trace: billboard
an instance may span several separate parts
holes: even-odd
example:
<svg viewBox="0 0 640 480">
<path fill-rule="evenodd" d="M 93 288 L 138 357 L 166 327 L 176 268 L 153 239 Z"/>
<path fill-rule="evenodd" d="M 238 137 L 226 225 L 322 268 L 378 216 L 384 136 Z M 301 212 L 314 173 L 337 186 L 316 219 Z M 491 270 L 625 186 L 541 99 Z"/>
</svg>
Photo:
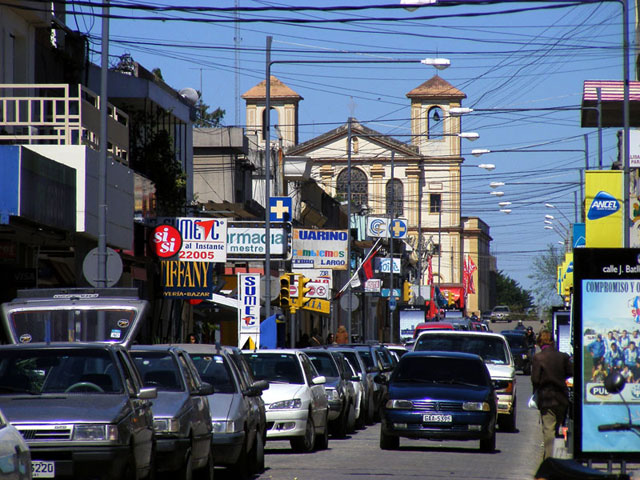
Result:
<svg viewBox="0 0 640 480">
<path fill-rule="evenodd" d="M 626 423 L 640 415 L 640 383 L 634 383 L 634 378 L 640 378 L 640 356 L 637 352 L 640 341 L 640 249 L 603 249 L 582 248 L 574 250 L 574 309 L 573 328 L 574 350 L 574 412 L 575 420 L 574 453 L 576 457 L 585 457 L 604 460 L 613 456 L 618 460 L 631 459 L 640 459 L 640 437 L 631 431 L 599 431 L 598 427 L 605 424 Z M 604 377 L 614 371 L 618 371 L 629 380 L 620 395 L 608 393 L 604 387 Z"/>
<path fill-rule="evenodd" d="M 260 326 L 260 274 L 243 273 L 238 275 L 238 346 L 241 348 L 248 344 L 250 349 L 250 345 L 259 346 Z"/>
<path fill-rule="evenodd" d="M 341 270 L 347 270 L 348 230 L 327 230 L 293 229 L 292 248 L 293 252 L 292 261 L 292 268 L 308 268 Z"/>
<path fill-rule="evenodd" d="M 585 175 L 586 247 L 591 248 L 619 248 L 623 246 L 623 233 L 624 229 L 623 212 L 623 171 L 617 170 L 586 170 Z"/>
<path fill-rule="evenodd" d="M 202 218 L 198 217 L 159 217 L 157 220 L 159 224 L 169 224 L 176 228 L 180 233 L 182 240 L 182 244 L 177 257 L 184 262 L 196 262 L 203 261 L 217 263 L 227 262 L 227 229 L 228 223 L 227 219 Z"/>
<path fill-rule="evenodd" d="M 213 264 L 209 262 L 183 262 L 176 260 L 161 260 L 160 265 L 161 269 L 160 276 L 161 287 L 163 296 L 167 298 L 200 299 L 210 298 L 214 288 L 215 272 L 215 268 Z"/>
</svg>

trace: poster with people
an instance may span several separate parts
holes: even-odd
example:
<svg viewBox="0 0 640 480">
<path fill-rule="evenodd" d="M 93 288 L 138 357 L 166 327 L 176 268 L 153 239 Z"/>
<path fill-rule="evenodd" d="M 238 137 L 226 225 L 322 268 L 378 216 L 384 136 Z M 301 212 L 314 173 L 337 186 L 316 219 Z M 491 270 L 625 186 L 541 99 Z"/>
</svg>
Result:
<svg viewBox="0 0 640 480">
<path fill-rule="evenodd" d="M 575 365 L 575 405 L 578 452 L 595 458 L 613 453 L 631 457 L 640 452 L 640 437 L 631 431 L 602 431 L 597 427 L 614 423 L 640 422 L 640 251 L 627 249 L 574 249 L 574 306 L 578 309 L 575 313 L 574 337 Z M 619 373 L 627 382 L 621 393 L 609 393 L 605 387 L 605 378 L 612 373 Z"/>
</svg>

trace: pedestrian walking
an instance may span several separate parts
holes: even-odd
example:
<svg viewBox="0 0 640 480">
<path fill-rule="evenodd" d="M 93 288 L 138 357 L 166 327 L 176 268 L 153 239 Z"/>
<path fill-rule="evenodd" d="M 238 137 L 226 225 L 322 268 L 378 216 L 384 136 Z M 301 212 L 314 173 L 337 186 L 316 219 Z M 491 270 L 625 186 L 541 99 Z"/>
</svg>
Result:
<svg viewBox="0 0 640 480">
<path fill-rule="evenodd" d="M 555 347 L 549 330 L 543 330 L 539 333 L 538 340 L 539 352 L 533 356 L 531 379 L 533 390 L 537 397 L 537 406 L 540 411 L 544 444 L 544 459 L 553 456 L 553 445 L 558 426 L 563 424 L 569 403 L 569 396 L 566 379 L 573 376 L 573 367 L 571 359 L 568 354 L 558 351 Z"/>
<path fill-rule="evenodd" d="M 346 329 L 342 324 L 338 328 L 336 335 L 336 343 L 339 344 L 348 344 L 349 342 L 349 338 L 348 333 Z"/>
</svg>

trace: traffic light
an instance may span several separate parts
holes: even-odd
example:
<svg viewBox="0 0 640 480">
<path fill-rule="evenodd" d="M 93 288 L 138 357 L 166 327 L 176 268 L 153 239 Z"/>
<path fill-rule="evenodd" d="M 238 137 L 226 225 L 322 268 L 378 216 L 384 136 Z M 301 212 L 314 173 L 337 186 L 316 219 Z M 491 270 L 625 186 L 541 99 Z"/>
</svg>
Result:
<svg viewBox="0 0 640 480">
<path fill-rule="evenodd" d="M 454 305 L 455 302 L 454 295 L 452 291 L 449 291 L 448 294 L 448 305 L 450 306 Z"/>
<path fill-rule="evenodd" d="M 292 305 L 292 300 L 290 296 L 290 274 L 285 274 L 280 277 L 280 286 L 279 305 L 284 309 L 290 309 Z"/>
<path fill-rule="evenodd" d="M 405 302 L 409 302 L 412 298 L 412 285 L 409 281 L 405 280 L 403 283 L 403 301 Z"/>
<path fill-rule="evenodd" d="M 302 275 L 298 275 L 298 295 L 296 305 L 299 308 L 301 308 L 311 299 L 306 297 L 306 294 L 312 289 L 306 286 L 310 279 Z"/>
</svg>

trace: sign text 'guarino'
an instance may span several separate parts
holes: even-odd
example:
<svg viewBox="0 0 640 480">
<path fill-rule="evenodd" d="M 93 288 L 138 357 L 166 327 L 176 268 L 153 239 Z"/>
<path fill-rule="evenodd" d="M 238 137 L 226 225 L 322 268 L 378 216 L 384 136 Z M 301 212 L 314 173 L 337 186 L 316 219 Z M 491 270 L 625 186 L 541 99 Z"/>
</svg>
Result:
<svg viewBox="0 0 640 480">
<path fill-rule="evenodd" d="M 184 262 L 173 260 L 168 261 L 160 261 L 161 273 L 160 278 L 164 297 L 201 298 L 206 298 L 211 296 L 214 280 L 214 274 L 215 266 L 210 262 L 203 261 L 197 262 Z"/>
<path fill-rule="evenodd" d="M 319 268 L 339 270 L 347 270 L 348 234 L 346 230 L 321 230 L 293 229 L 292 249 L 293 253 L 292 263 L 292 267 L 299 268 Z"/>
</svg>

